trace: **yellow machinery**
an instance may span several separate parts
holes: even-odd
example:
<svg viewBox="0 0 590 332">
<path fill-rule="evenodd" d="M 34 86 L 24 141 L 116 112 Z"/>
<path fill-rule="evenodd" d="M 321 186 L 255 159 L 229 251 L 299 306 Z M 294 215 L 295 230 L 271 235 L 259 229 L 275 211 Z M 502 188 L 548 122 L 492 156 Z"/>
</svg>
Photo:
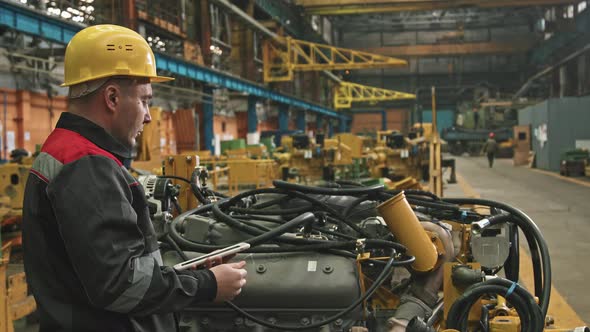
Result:
<svg viewBox="0 0 590 332">
<path fill-rule="evenodd" d="M 265 40 L 263 44 L 263 74 L 265 82 L 289 81 L 293 80 L 294 71 L 347 70 L 360 69 L 403 67 L 407 66 L 406 60 L 350 49 L 342 48 L 295 39 L 289 37 L 273 40 Z M 405 99 L 415 99 L 415 95 L 386 89 L 371 87 L 349 82 L 340 82 L 334 88 L 334 108 L 350 108 L 353 102 L 367 102 L 376 103 L 380 101 L 387 101 Z"/>
<path fill-rule="evenodd" d="M 13 321 L 23 318 L 36 310 L 36 303 L 32 295 L 28 295 L 27 286 L 24 272 L 9 275 L 7 269 L 10 257 L 12 243 L 6 243 L 2 248 L 0 260 L 0 332 L 14 332 Z"/>
<path fill-rule="evenodd" d="M 289 37 L 275 41 L 265 40 L 263 45 L 264 77 L 264 82 L 288 81 L 293 80 L 293 71 L 308 71 L 331 70 L 383 68 L 394 67 L 402 67 L 407 66 L 407 61 L 400 59 L 348 49 L 298 40 Z"/>
<path fill-rule="evenodd" d="M 22 242 L 20 231 L 20 223 L 22 219 L 22 211 L 25 186 L 34 157 L 22 157 L 0 166 L 0 186 L 1 190 L 0 195 L 0 218 L 3 232 L 2 239 L 5 242 L 9 240 L 12 241 L 13 246 L 20 246 Z"/>
<path fill-rule="evenodd" d="M 367 161 L 371 177 L 376 178 L 384 177 L 392 180 L 391 186 L 406 188 L 418 187 L 418 182 L 425 177 L 425 169 L 428 165 L 428 147 L 425 138 L 414 134 L 406 136 L 399 132 L 393 131 L 379 131 L 377 134 L 377 146 L 368 154 Z"/>
<path fill-rule="evenodd" d="M 320 180 L 333 180 L 336 178 L 343 178 L 352 171 L 351 168 L 354 163 L 354 158 L 361 155 L 359 151 L 362 142 L 360 138 L 356 139 L 349 136 L 336 136 L 331 139 L 326 139 L 319 137 L 315 140 L 311 139 L 305 135 L 295 135 L 290 137 L 286 136 L 282 136 L 281 152 L 275 152 L 274 157 L 280 164 L 280 169 L 279 174 L 284 180 L 293 179 L 302 183 L 309 183 Z"/>
<path fill-rule="evenodd" d="M 350 108 L 353 102 L 365 102 L 376 103 L 380 101 L 389 101 L 409 99 L 414 99 L 417 97 L 413 94 L 380 88 L 371 87 L 349 82 L 340 82 L 340 85 L 334 87 L 333 97 L 334 99 L 334 107 L 338 109 L 341 108 Z"/>
</svg>

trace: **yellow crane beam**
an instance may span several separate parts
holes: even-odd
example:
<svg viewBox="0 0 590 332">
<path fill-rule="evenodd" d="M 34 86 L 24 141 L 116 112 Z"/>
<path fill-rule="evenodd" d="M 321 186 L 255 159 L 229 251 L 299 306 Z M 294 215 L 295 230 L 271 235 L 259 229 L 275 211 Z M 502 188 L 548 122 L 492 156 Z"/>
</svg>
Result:
<svg viewBox="0 0 590 332">
<path fill-rule="evenodd" d="M 293 80 L 293 71 L 309 71 L 334 70 L 384 68 L 408 66 L 406 60 L 350 49 L 342 48 L 299 40 L 287 37 L 282 44 L 278 45 L 272 41 L 265 40 L 263 46 L 263 60 L 264 82 L 285 81 Z"/>
<path fill-rule="evenodd" d="M 353 102 L 370 102 L 375 103 L 381 101 L 389 101 L 409 99 L 414 99 L 417 97 L 413 94 L 385 89 L 366 86 L 359 84 L 347 82 L 342 82 L 334 88 L 334 108 L 338 109 L 341 108 L 350 108 Z"/>
<path fill-rule="evenodd" d="M 306 14 L 315 15 L 350 15 L 376 13 L 410 11 L 426 11 L 444 9 L 470 7 L 489 8 L 512 7 L 535 6 L 545 6 L 573 4 L 579 2 L 574 0 L 365 0 L 296 0 L 296 4 L 304 7 Z"/>
<path fill-rule="evenodd" d="M 405 57 L 432 57 L 446 55 L 484 54 L 509 54 L 527 52 L 534 44 L 535 40 L 521 40 L 517 42 L 482 42 L 443 44 L 415 45 L 387 46 L 382 47 L 364 48 L 359 50 L 386 55 L 390 54 Z"/>
</svg>

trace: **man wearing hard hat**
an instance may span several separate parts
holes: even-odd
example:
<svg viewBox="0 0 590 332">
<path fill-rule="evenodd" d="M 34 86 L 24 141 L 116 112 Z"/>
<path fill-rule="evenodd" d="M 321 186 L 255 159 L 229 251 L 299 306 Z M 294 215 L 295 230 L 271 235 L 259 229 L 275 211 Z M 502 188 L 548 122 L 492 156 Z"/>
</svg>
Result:
<svg viewBox="0 0 590 332">
<path fill-rule="evenodd" d="M 35 161 L 27 181 L 23 212 L 23 233 L 25 268 L 28 282 L 38 304 L 41 331 L 175 331 L 177 327 L 172 313 L 196 301 L 230 300 L 238 294 L 245 283 L 244 262 L 218 265 L 209 269 L 178 271 L 163 265 L 143 189 L 125 167 L 124 161 L 130 157 L 132 148 L 145 123 L 150 122 L 149 103 L 152 96 L 151 83 L 164 82 L 173 78 L 157 76 L 154 55 L 144 38 L 132 30 L 114 25 L 97 25 L 85 29 L 76 34 L 67 46 L 65 57 L 65 86 L 69 87 L 68 112 L 63 113 Z"/>
<path fill-rule="evenodd" d="M 488 162 L 490 169 L 493 165 L 494 159 L 498 149 L 498 145 L 495 139 L 495 134 L 494 132 L 490 132 L 488 136 L 488 140 L 486 142 L 483 147 L 483 152 L 485 152 L 487 156 Z"/>
</svg>

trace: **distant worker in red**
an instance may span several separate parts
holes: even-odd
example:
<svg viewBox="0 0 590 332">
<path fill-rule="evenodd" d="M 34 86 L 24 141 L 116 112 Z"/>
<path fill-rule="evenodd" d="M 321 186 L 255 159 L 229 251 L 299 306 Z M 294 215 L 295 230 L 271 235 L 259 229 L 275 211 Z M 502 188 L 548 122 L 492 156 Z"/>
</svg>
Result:
<svg viewBox="0 0 590 332">
<path fill-rule="evenodd" d="M 489 133 L 489 137 L 488 139 L 484 145 L 483 150 L 487 155 L 489 165 L 490 169 L 493 165 L 495 155 L 498 149 L 498 145 L 495 139 L 495 135 L 494 131 Z"/>
</svg>

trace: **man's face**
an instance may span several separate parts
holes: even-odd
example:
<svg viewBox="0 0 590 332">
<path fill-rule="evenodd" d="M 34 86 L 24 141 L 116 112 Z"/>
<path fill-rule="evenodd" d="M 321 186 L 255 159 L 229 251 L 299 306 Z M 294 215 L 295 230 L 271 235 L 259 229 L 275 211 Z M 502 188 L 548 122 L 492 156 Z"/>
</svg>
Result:
<svg viewBox="0 0 590 332">
<path fill-rule="evenodd" d="M 151 120 L 149 109 L 149 105 L 152 98 L 152 88 L 150 83 L 142 83 L 134 82 L 126 86 L 121 86 L 120 93 L 120 103 L 113 127 L 113 136 L 122 143 L 132 148 L 136 143 L 136 139 L 142 132 L 144 124 L 149 123 Z"/>
</svg>

